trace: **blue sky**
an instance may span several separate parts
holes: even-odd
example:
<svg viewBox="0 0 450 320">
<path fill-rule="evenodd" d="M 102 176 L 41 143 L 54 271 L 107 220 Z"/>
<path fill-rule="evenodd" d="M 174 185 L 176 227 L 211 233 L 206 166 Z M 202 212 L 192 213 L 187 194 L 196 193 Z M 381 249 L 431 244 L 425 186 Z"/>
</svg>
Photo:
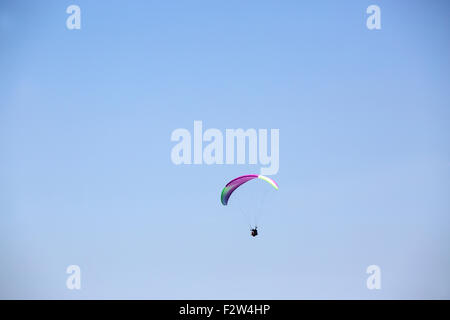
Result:
<svg viewBox="0 0 450 320">
<path fill-rule="evenodd" d="M 450 203 L 449 100 L 450 67 L 449 6 L 446 1 L 221 1 L 43 1 L 1 1 L 0 16 L 0 298 L 89 299 L 94 298 L 195 299 L 348 299 L 450 298 Z M 220 205 L 220 191 L 227 181 L 242 174 L 259 173 L 260 165 L 174 165 L 170 159 L 172 130 L 185 127 L 192 132 L 194 120 L 201 120 L 205 129 L 280 128 L 280 171 L 273 177 L 281 188 L 268 199 L 259 237 L 251 238 L 246 224 L 236 209 Z M 373 263 L 381 267 L 382 290 L 367 290 L 365 269 Z M 66 267 L 73 264 L 81 266 L 82 290 L 66 289 Z M 366 29 L 366 8 L 372 4 L 380 5 L 382 30 Z M 81 7 L 81 30 L 66 29 L 67 7 L 73 3 Z"/>
</svg>

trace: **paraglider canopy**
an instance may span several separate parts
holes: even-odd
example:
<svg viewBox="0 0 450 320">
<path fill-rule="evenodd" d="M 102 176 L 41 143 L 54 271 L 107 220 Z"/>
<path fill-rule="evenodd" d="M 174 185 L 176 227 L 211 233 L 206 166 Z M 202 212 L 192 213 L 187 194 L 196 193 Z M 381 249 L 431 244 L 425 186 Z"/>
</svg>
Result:
<svg viewBox="0 0 450 320">
<path fill-rule="evenodd" d="M 272 185 L 276 190 L 278 190 L 278 186 L 276 182 L 270 178 L 267 177 L 262 175 L 256 175 L 252 174 L 254 175 L 247 175 L 241 176 L 232 180 L 226 184 L 226 185 L 223 189 L 221 195 L 221 201 L 223 205 L 227 205 L 229 199 L 231 195 L 238 187 L 247 182 L 254 179 L 260 179 L 265 181 Z"/>
</svg>

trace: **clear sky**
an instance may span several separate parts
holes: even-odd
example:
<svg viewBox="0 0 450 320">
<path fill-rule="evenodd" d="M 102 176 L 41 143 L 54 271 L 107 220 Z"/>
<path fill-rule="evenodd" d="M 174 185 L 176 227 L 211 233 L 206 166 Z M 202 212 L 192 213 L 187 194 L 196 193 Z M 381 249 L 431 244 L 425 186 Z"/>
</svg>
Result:
<svg viewBox="0 0 450 320">
<path fill-rule="evenodd" d="M 0 298 L 51 298 L 250 299 L 355 298 L 359 299 L 450 298 L 450 134 L 450 25 L 448 1 L 167 1 L 0 1 Z M 220 191 L 227 181 L 242 174 L 259 173 L 260 165 L 174 165 L 170 159 L 172 130 L 183 127 L 193 132 L 193 120 L 201 120 L 205 129 L 280 129 L 280 170 L 273 177 L 281 188 L 268 198 L 259 236 L 253 239 L 240 212 L 220 204 Z M 381 30 L 366 29 L 366 8 L 373 3 L 381 7 Z M 81 267 L 81 290 L 66 289 L 66 267 L 75 264 Z M 373 263 L 381 268 L 381 290 L 366 289 L 366 268 Z M 73 3 L 81 7 L 81 30 L 66 29 L 67 7 Z"/>
</svg>

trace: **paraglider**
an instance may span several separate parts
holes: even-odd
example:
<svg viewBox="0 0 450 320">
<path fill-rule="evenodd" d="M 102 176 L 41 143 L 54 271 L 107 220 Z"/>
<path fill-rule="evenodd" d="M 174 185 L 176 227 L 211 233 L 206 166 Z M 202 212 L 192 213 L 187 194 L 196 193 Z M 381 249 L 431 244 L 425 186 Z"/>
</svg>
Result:
<svg viewBox="0 0 450 320">
<path fill-rule="evenodd" d="M 232 180 L 226 184 L 222 191 L 221 196 L 221 203 L 225 206 L 227 206 L 230 198 L 234 191 L 247 182 L 256 179 L 260 179 L 268 183 L 276 190 L 279 188 L 277 183 L 272 179 L 262 175 L 257 175 L 254 174 L 250 175 L 246 175 L 238 177 Z M 258 236 L 257 226 L 251 228 L 251 236 L 254 237 Z"/>
</svg>

